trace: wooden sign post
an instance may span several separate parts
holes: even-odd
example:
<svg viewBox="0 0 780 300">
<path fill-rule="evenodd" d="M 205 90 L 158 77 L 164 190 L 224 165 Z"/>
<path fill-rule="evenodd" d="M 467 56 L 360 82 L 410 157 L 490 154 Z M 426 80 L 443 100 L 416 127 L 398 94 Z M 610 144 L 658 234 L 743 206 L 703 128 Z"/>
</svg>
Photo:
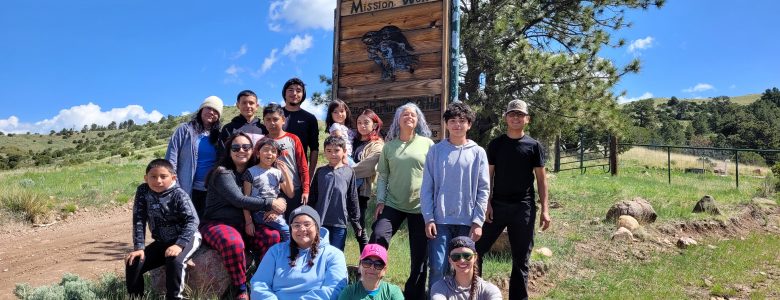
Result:
<svg viewBox="0 0 780 300">
<path fill-rule="evenodd" d="M 442 115 L 449 99 L 450 73 L 449 60 L 450 32 L 450 0 L 339 0 L 340 4 L 336 7 L 334 46 L 333 90 L 335 97 L 346 102 L 355 117 L 367 108 L 374 110 L 385 123 L 385 129 L 390 125 L 396 108 L 408 102 L 415 102 L 423 112 L 436 140 L 443 138 Z"/>
</svg>

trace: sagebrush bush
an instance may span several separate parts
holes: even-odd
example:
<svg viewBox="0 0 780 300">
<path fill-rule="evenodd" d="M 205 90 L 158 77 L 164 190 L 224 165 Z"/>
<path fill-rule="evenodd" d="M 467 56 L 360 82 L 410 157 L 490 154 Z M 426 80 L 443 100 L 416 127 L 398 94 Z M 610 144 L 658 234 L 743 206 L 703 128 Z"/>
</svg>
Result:
<svg viewBox="0 0 780 300">
<path fill-rule="evenodd" d="M 78 275 L 67 273 L 63 275 L 59 284 L 48 286 L 44 286 L 33 288 L 28 283 L 17 284 L 14 293 L 19 299 L 28 300 L 41 300 L 82 299 L 86 300 L 99 299 L 122 299 L 126 298 L 124 281 L 115 274 L 111 273 L 104 274 L 96 283 L 79 277 Z"/>
</svg>

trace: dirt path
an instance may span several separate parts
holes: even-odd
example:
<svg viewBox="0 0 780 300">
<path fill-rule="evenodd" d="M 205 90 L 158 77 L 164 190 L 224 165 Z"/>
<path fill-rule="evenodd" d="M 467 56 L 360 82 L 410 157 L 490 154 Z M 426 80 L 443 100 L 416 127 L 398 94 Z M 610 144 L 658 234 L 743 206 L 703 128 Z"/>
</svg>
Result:
<svg viewBox="0 0 780 300">
<path fill-rule="evenodd" d="M 97 211 L 81 212 L 63 221 L 47 227 L 29 228 L 0 233 L 0 299 L 13 298 L 13 291 L 17 283 L 27 282 L 35 286 L 57 283 L 65 272 L 77 274 L 82 277 L 94 279 L 107 272 L 123 273 L 122 257 L 131 249 L 131 231 L 130 227 L 131 212 L 128 206 Z"/>
</svg>

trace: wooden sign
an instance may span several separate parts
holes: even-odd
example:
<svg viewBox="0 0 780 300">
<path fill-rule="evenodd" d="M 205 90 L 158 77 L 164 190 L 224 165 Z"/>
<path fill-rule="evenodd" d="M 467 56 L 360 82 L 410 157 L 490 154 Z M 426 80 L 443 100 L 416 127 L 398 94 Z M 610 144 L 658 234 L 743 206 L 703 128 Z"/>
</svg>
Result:
<svg viewBox="0 0 780 300">
<path fill-rule="evenodd" d="M 374 110 L 385 123 L 385 130 L 390 125 L 396 108 L 408 102 L 414 102 L 420 107 L 436 139 L 443 139 L 442 114 L 447 104 L 449 89 L 448 46 L 449 6 L 451 1 L 433 0 L 340 0 L 336 13 L 334 41 L 334 57 L 333 90 L 335 98 L 345 101 L 350 108 L 352 114 L 358 116 L 366 107 Z"/>
</svg>

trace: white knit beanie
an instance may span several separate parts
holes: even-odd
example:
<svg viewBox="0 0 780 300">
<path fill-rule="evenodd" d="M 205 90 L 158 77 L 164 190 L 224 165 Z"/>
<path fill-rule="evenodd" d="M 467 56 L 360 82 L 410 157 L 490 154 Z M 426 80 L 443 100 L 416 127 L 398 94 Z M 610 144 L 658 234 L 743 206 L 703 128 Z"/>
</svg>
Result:
<svg viewBox="0 0 780 300">
<path fill-rule="evenodd" d="M 210 107 L 218 112 L 220 117 L 222 116 L 223 110 L 223 102 L 219 97 L 215 96 L 208 96 L 199 107 L 199 112 L 202 108 L 206 107 Z"/>
</svg>

